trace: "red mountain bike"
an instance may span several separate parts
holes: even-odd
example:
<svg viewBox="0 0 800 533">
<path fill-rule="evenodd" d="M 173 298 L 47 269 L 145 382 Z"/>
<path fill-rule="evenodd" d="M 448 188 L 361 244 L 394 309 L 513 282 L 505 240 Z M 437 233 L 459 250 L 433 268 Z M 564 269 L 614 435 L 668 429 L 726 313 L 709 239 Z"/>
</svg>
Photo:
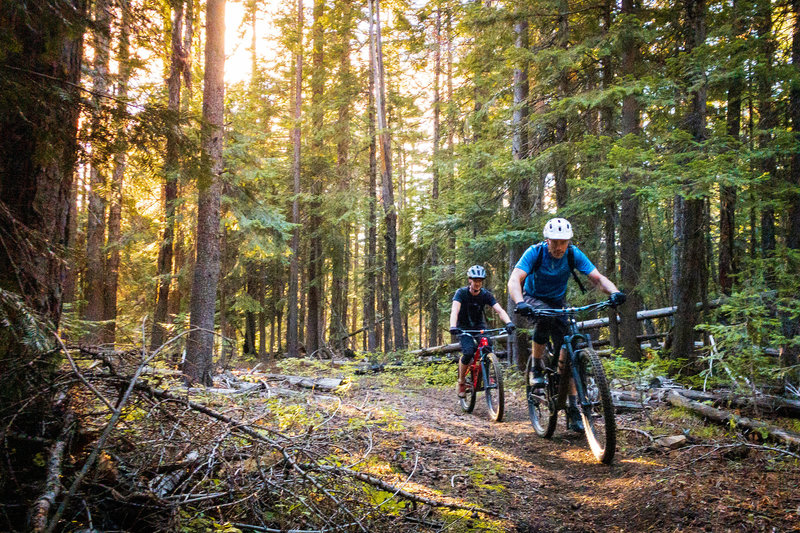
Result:
<svg viewBox="0 0 800 533">
<path fill-rule="evenodd" d="M 477 392 L 484 391 L 490 418 L 496 422 L 502 421 L 504 410 L 504 395 L 503 372 L 497 357 L 492 351 L 489 342 L 489 336 L 506 330 L 502 328 L 482 330 L 462 330 L 462 335 L 470 335 L 475 341 L 477 347 L 471 364 L 467 368 L 466 379 L 466 396 L 459 399 L 462 410 L 467 413 L 471 413 L 475 406 Z"/>
</svg>

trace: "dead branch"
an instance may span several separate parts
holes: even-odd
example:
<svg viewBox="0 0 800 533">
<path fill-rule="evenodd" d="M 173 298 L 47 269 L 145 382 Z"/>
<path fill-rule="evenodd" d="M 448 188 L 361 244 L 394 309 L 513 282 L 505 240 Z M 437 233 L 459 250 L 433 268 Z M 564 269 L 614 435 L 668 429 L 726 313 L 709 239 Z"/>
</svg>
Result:
<svg viewBox="0 0 800 533">
<path fill-rule="evenodd" d="M 446 501 L 423 497 L 401 489 L 391 484 L 373 476 L 346 468 L 314 463 L 302 465 L 310 470 L 315 470 L 348 476 L 377 487 L 388 492 L 394 493 L 408 500 L 436 507 L 470 511 L 471 512 L 479 512 L 489 516 L 504 518 L 503 515 L 491 510 L 476 506 L 466 506 Z"/>
<path fill-rule="evenodd" d="M 685 408 L 697 413 L 714 422 L 723 425 L 728 425 L 732 424 L 758 433 L 762 433 L 775 440 L 780 441 L 796 449 L 800 449 L 800 435 L 762 422 L 733 414 L 723 410 L 717 409 L 689 399 L 675 390 L 671 390 L 667 395 L 667 400 L 673 405 Z"/>
<path fill-rule="evenodd" d="M 62 463 L 64 454 L 67 444 L 75 430 L 74 417 L 70 410 L 66 416 L 61 432 L 58 438 L 53 444 L 50 450 L 47 466 L 47 473 L 44 492 L 34 503 L 31 514 L 31 523 L 32 531 L 39 533 L 45 530 L 49 513 L 51 508 L 61 491 Z"/>
</svg>

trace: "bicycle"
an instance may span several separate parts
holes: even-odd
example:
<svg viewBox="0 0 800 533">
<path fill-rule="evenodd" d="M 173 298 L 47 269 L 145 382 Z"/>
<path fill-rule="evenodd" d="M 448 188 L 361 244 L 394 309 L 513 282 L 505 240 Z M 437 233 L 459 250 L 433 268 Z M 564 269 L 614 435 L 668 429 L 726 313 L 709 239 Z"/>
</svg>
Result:
<svg viewBox="0 0 800 533">
<path fill-rule="evenodd" d="M 466 396 L 458 399 L 463 412 L 471 413 L 475 407 L 477 392 L 484 391 L 490 418 L 496 422 L 501 422 L 504 414 L 504 394 L 503 373 L 497 356 L 492 352 L 487 338 L 493 334 L 506 331 L 502 328 L 481 330 L 461 330 L 461 335 L 470 335 L 475 341 L 477 346 L 471 363 L 467 368 L 465 379 L 466 383 Z"/>
<path fill-rule="evenodd" d="M 607 379 L 599 357 L 592 347 L 590 336 L 579 333 L 576 319 L 577 315 L 585 312 L 604 309 L 612 305 L 608 300 L 580 307 L 572 307 L 561 309 L 534 309 L 530 316 L 537 318 L 566 316 L 569 329 L 563 340 L 567 356 L 560 373 L 559 364 L 553 365 L 554 358 L 549 343 L 544 355 L 544 387 L 532 387 L 532 371 L 533 357 L 529 358 L 526 370 L 526 395 L 530 419 L 536 433 L 542 438 L 551 438 L 556 428 L 559 410 L 564 410 L 566 415 L 566 403 L 570 379 L 562 379 L 563 376 L 571 376 L 575 383 L 586 438 L 594 456 L 604 464 L 610 464 L 614 458 L 616 443 L 616 423 L 611 395 Z"/>
</svg>

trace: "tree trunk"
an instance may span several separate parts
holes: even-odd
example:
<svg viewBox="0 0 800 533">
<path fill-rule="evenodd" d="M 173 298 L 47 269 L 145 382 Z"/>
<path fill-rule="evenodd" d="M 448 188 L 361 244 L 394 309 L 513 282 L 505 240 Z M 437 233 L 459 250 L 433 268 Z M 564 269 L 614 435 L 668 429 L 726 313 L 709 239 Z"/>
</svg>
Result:
<svg viewBox="0 0 800 533">
<path fill-rule="evenodd" d="M 345 198 L 350 187 L 350 110 L 353 100 L 353 82 L 350 61 L 351 48 L 350 43 L 352 31 L 352 8 L 349 2 L 341 1 L 338 8 L 341 13 L 340 34 L 339 72 L 338 86 L 339 96 L 338 119 L 336 125 L 337 151 L 337 192 L 341 200 Z M 332 279 L 331 310 L 329 333 L 329 341 L 336 352 L 341 353 L 344 347 L 348 324 L 348 303 L 351 223 L 348 221 L 335 228 L 336 239 L 331 260 Z M 337 208 L 337 215 L 342 219 L 346 218 L 346 208 Z"/>
<path fill-rule="evenodd" d="M 249 297 L 252 302 L 258 302 L 263 291 L 260 281 L 260 270 L 255 262 L 248 262 L 245 264 L 246 276 L 246 291 Z M 256 345 L 257 313 L 251 310 L 245 311 L 245 333 L 243 349 L 242 351 L 243 355 L 256 355 Z"/>
<path fill-rule="evenodd" d="M 612 282 L 617 283 L 616 250 L 616 231 L 618 215 L 617 211 L 616 194 L 611 194 L 605 203 L 604 209 L 605 219 L 604 223 L 605 239 L 605 274 Z M 603 134 L 611 138 L 615 138 L 616 134 L 614 126 L 614 104 L 606 104 L 601 109 L 601 126 Z M 613 59 L 610 55 L 602 58 L 601 62 L 603 90 L 609 90 L 614 82 L 614 64 Z M 615 348 L 619 347 L 619 326 L 616 319 L 617 313 L 615 309 L 609 307 L 608 311 L 609 323 L 609 335 L 611 346 Z M 608 35 L 612 22 L 613 9 L 615 5 L 612 1 L 607 0 L 603 13 L 603 26 L 604 34 Z"/>
<path fill-rule="evenodd" d="M 790 116 L 794 142 L 800 146 L 800 0 L 792 0 L 792 8 L 794 16 L 794 21 L 792 47 L 792 65 L 795 77 L 790 89 Z M 790 179 L 791 185 L 795 188 L 795 192 L 790 196 L 789 229 L 787 236 L 787 246 L 794 250 L 800 249 L 800 193 L 796 192 L 800 189 L 800 150 L 795 150 L 791 158 Z"/>
<path fill-rule="evenodd" d="M 0 112 L 0 232 L 3 244 L 0 248 L 0 289 L 18 295 L 27 308 L 52 327 L 57 327 L 61 318 L 62 280 L 65 273 L 65 247 L 69 239 L 68 231 L 72 216 L 70 198 L 77 154 L 77 133 L 81 94 L 78 89 L 80 80 L 84 29 L 86 22 L 85 3 L 79 0 L 66 0 L 57 6 L 48 2 L 27 11 L 28 18 L 17 17 L 17 7 L 6 3 L 0 5 L 0 33 L 17 45 L 3 50 L 4 74 L 0 76 L 0 92 L 5 100 Z M 7 415 L 18 416 L 22 398 L 28 406 L 32 391 L 41 390 L 55 361 L 52 353 L 44 353 L 54 347 L 50 334 L 40 346 L 25 344 L 22 333 L 29 324 L 9 318 L 0 329 L 0 418 L 6 420 Z M 0 304 L 5 317 L 20 317 L 19 309 L 10 308 L 5 297 Z M 41 77 L 50 77 L 64 82 L 42 83 Z M 29 72 L 35 75 L 19 75 L 13 71 Z M 41 418 L 33 422 L 40 428 Z"/>
<path fill-rule="evenodd" d="M 792 48 L 792 66 L 794 70 L 794 77 L 790 90 L 789 111 L 792 129 L 792 135 L 797 147 L 800 143 L 800 0 L 792 0 L 792 9 L 794 17 Z M 787 240 L 787 246 L 795 254 L 800 250 L 800 192 L 800 152 L 796 149 L 792 155 L 789 172 L 789 185 L 795 189 L 789 196 L 790 201 Z M 781 348 L 781 363 L 784 368 L 796 367 L 800 361 L 800 347 L 788 341 Z M 788 339 L 792 339 L 800 335 L 800 321 L 784 313 L 782 317 L 783 335 Z M 789 255 L 787 272 L 800 272 L 800 262 L 795 255 Z M 794 282 L 794 287 L 790 286 L 788 290 L 794 293 L 785 295 L 790 299 L 796 298 L 797 290 L 796 276 Z M 795 382 L 800 375 L 800 370 L 796 370 L 792 375 Z"/>
<path fill-rule="evenodd" d="M 775 215 L 774 204 L 777 166 L 775 156 L 771 154 L 773 147 L 773 136 L 771 130 L 777 126 L 777 115 L 775 111 L 772 93 L 772 87 L 774 80 L 772 57 L 775 52 L 775 42 L 772 36 L 772 3 L 768 0 L 759 0 L 756 5 L 756 25 L 759 42 L 760 57 L 764 62 L 756 71 L 756 83 L 758 94 L 758 148 L 766 154 L 760 160 L 759 169 L 761 174 L 766 176 L 761 189 L 761 254 L 763 259 L 767 260 L 765 266 L 765 280 L 768 287 L 775 287 L 775 266 L 772 262 L 776 246 Z"/>
<path fill-rule="evenodd" d="M 566 206 L 568 201 L 568 189 L 567 185 L 568 169 L 568 162 L 566 146 L 567 138 L 567 119 L 563 111 L 559 111 L 555 126 L 555 136 L 554 140 L 556 149 L 553 172 L 554 176 L 556 205 L 559 210 Z M 559 13 L 558 15 L 557 46 L 566 52 L 568 47 L 569 37 L 569 9 L 568 0 L 560 0 L 558 4 Z M 559 98 L 566 98 L 569 94 L 569 72 L 565 67 L 558 76 L 558 92 Z"/>
<path fill-rule="evenodd" d="M 621 288 L 629 295 L 627 304 L 619 308 L 620 322 L 619 331 L 621 344 L 628 359 L 637 362 L 641 360 L 642 354 L 637 336 L 641 333 L 641 327 L 635 316 L 642 304 L 642 298 L 639 289 L 639 280 L 641 272 L 640 229 L 639 201 L 631 172 L 623 172 L 621 179 L 623 187 L 620 206 L 620 242 Z M 622 49 L 621 71 L 622 77 L 633 79 L 637 75 L 639 58 L 639 44 L 635 36 L 639 28 L 632 28 L 630 32 L 624 33 L 621 38 Z M 622 135 L 640 136 L 640 107 L 636 94 L 625 94 L 622 103 Z M 621 12 L 623 16 L 637 16 L 638 12 L 633 0 L 623 0 Z"/>
<path fill-rule="evenodd" d="M 718 268 L 719 285 L 723 294 L 730 295 L 733 287 L 733 277 L 736 273 L 735 260 L 735 240 L 736 224 L 735 219 L 737 195 L 737 186 L 722 184 L 720 188 L 720 230 Z M 742 92 L 744 84 L 743 66 L 739 51 L 735 49 L 731 66 L 735 69 L 728 86 L 726 114 L 726 125 L 727 133 L 737 146 L 740 140 Z M 733 0 L 733 36 L 744 34 L 743 19 L 740 12 L 740 0 Z"/>
<path fill-rule="evenodd" d="M 440 151 L 441 129 L 441 96 L 440 92 L 441 78 L 441 20 L 442 16 L 441 6 L 437 6 L 435 16 L 434 70 L 433 119 L 433 142 L 432 165 L 431 202 L 432 209 L 437 209 L 439 201 L 440 173 L 441 155 Z M 430 276 L 420 276 L 429 278 L 430 288 L 427 295 L 428 323 L 428 346 L 437 345 L 439 330 L 439 286 L 441 279 L 439 272 L 439 258 L 438 235 L 434 234 L 429 248 L 430 268 Z M 422 278 L 420 284 L 420 310 L 422 310 L 425 297 Z M 423 334 L 420 330 L 420 342 L 423 343 Z M 422 328 L 423 322 L 422 316 L 420 316 L 420 328 Z"/>
<path fill-rule="evenodd" d="M 216 297 L 220 266 L 220 244 L 219 237 L 223 138 L 224 93 L 224 30 L 225 0 L 208 0 L 206 11 L 207 40 L 206 44 L 203 107 L 203 119 L 207 126 L 204 130 L 202 149 L 207 162 L 198 181 L 197 242 L 197 248 L 192 289 L 190 322 L 192 329 L 188 337 L 184 372 L 188 383 L 198 382 L 209 386 L 212 381 L 212 361 L 214 341 L 214 324 Z"/>
<path fill-rule="evenodd" d="M 369 0 L 374 6 L 375 30 L 372 36 L 372 45 L 375 49 L 374 56 L 374 68 L 376 96 L 376 108 L 378 124 L 379 142 L 381 158 L 380 165 L 382 185 L 382 203 L 384 211 L 386 254 L 386 272 L 388 279 L 392 307 L 391 314 L 391 321 L 394 334 L 394 350 L 399 351 L 405 348 L 402 321 L 402 312 L 400 308 L 399 281 L 397 250 L 397 214 L 394 201 L 394 189 L 392 180 L 391 141 L 386 116 L 385 87 L 381 37 L 379 0 Z"/>
<path fill-rule="evenodd" d="M 510 184 L 510 223 L 513 228 L 523 229 L 529 226 L 532 206 L 530 193 L 531 179 L 527 172 L 523 171 L 520 162 L 526 160 L 530 153 L 528 130 L 529 122 L 529 94 L 528 61 L 524 60 L 514 68 L 514 82 L 512 122 L 512 160 L 519 164 L 519 170 L 513 174 L 513 180 Z M 514 26 L 515 38 L 515 46 L 523 56 L 527 53 L 529 45 L 529 24 L 525 10 L 521 8 Z M 530 354 L 527 349 L 520 349 L 520 346 L 527 348 L 528 342 L 516 342 L 520 335 L 527 335 L 520 332 L 511 336 L 507 351 L 510 363 L 515 363 L 520 370 L 524 371 Z M 508 257 L 509 270 L 514 267 L 524 251 L 526 245 L 517 242 L 510 245 Z M 507 302 L 507 311 L 513 318 L 513 310 L 516 304 L 509 295 Z"/>
<path fill-rule="evenodd" d="M 300 122 L 301 118 L 302 88 L 302 58 L 303 4 L 302 0 L 298 0 L 297 38 L 295 60 L 294 103 L 292 117 L 294 123 L 293 136 L 293 151 L 292 168 L 293 180 L 292 223 L 295 225 L 292 234 L 289 284 L 287 304 L 288 308 L 287 339 L 287 351 L 290 357 L 299 356 L 298 315 L 298 289 L 300 273 L 299 260 L 300 245 L 299 236 L 300 212 L 299 214 L 300 174 L 301 134 Z"/>
<path fill-rule="evenodd" d="M 84 318 L 89 321 L 101 321 L 104 317 L 104 306 L 105 256 L 104 252 L 106 223 L 105 212 L 106 207 L 105 174 L 108 162 L 101 154 L 105 151 L 100 147 L 104 142 L 101 137 L 104 97 L 108 92 L 108 77 L 110 50 L 110 7 L 106 0 L 97 0 L 95 4 L 95 19 L 93 36 L 94 62 L 94 71 L 92 76 L 94 113 L 91 123 L 92 138 L 91 183 L 88 205 L 87 234 L 87 270 L 86 274 L 87 292 L 85 296 L 87 304 Z M 98 342 L 102 340 L 102 328 L 93 324 L 84 342 Z"/>
<path fill-rule="evenodd" d="M 681 272 L 674 290 L 677 308 L 675 316 L 674 335 L 672 346 L 672 357 L 677 358 L 689 358 L 694 350 L 694 329 L 698 322 L 699 315 L 695 303 L 702 299 L 702 287 L 706 274 L 704 254 L 704 198 L 687 197 L 682 200 L 681 219 L 681 249 L 680 260 Z M 698 143 L 705 141 L 706 95 L 706 85 L 705 74 L 701 69 L 690 74 L 689 86 L 696 87 L 690 94 L 690 109 L 685 119 L 684 127 Z M 705 41 L 705 0 L 688 0 L 686 4 L 686 53 L 690 54 Z M 694 184 L 686 182 L 685 187 L 690 190 Z"/>
<path fill-rule="evenodd" d="M 127 144 L 123 142 L 119 150 L 114 156 L 114 165 L 109 196 L 110 204 L 108 224 L 108 252 L 107 279 L 104 289 L 104 319 L 106 323 L 104 330 L 104 343 L 114 344 L 115 340 L 117 311 L 117 296 L 120 260 L 121 234 L 121 219 L 124 175 L 127 162 Z M 129 46 L 130 7 L 128 0 L 121 0 L 121 20 L 118 55 L 119 71 L 119 78 L 117 96 L 118 100 L 117 111 L 120 116 L 124 115 L 126 103 L 128 96 L 128 84 L 131 72 Z M 120 131 L 124 131 L 124 122 L 120 126 Z"/>
<path fill-rule="evenodd" d="M 374 90 L 375 86 L 374 63 L 374 48 L 370 44 L 369 51 L 370 63 L 368 116 L 368 135 L 370 140 L 369 153 L 369 164 L 368 189 L 367 193 L 369 205 L 367 247 L 365 258 L 366 273 L 364 307 L 364 326 L 366 330 L 366 348 L 368 352 L 378 351 L 379 339 L 376 320 L 377 306 L 376 295 L 378 282 L 377 269 L 377 141 L 375 126 L 375 107 Z M 370 35 L 373 31 L 373 18 L 370 10 Z"/>
<path fill-rule="evenodd" d="M 168 110 L 172 121 L 167 134 L 165 155 L 163 193 L 165 214 L 163 235 L 158 257 L 157 270 L 158 279 L 150 350 L 155 350 L 166 341 L 164 324 L 168 323 L 169 295 L 172 278 L 175 223 L 179 165 L 179 134 L 177 121 L 181 100 L 181 74 L 183 70 L 183 59 L 189 52 L 182 48 L 184 8 L 183 0 L 178 0 L 174 6 L 171 40 L 171 60 L 169 77 L 167 81 L 168 93 Z"/>
<path fill-rule="evenodd" d="M 320 232 L 323 222 L 320 214 L 325 166 L 322 141 L 324 110 L 322 99 L 325 82 L 324 60 L 324 30 L 322 20 L 324 13 L 324 0 L 314 0 L 312 32 L 313 39 L 311 85 L 311 113 L 312 131 L 310 155 L 311 159 L 311 174 L 309 226 L 310 238 L 307 272 L 308 279 L 306 333 L 306 349 L 308 354 L 314 353 L 321 347 L 324 328 L 321 319 L 323 302 L 324 276 L 322 270 L 324 259 L 322 255 L 322 238 Z"/>
</svg>

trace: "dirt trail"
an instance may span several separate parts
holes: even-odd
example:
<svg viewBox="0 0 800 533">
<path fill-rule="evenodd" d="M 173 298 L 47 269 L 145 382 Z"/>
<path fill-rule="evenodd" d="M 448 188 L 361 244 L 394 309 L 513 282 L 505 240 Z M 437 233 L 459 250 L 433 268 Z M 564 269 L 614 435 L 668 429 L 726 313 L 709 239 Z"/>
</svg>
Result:
<svg viewBox="0 0 800 533">
<path fill-rule="evenodd" d="M 796 460 L 755 449 L 717 448 L 713 445 L 734 443 L 734 435 L 721 442 L 690 438 L 691 445 L 671 452 L 653 447 L 645 436 L 631 431 L 620 430 L 616 457 L 612 466 L 600 465 L 593 457 L 583 436 L 566 431 L 562 419 L 552 441 L 536 437 L 528 419 L 522 390 L 506 391 L 506 417 L 500 424 L 489 421 L 482 393 L 472 414 L 462 414 L 452 392 L 434 388 L 395 393 L 376 386 L 373 390 L 352 391 L 375 406 L 399 409 L 405 418 L 405 431 L 387 434 L 387 439 L 377 445 L 377 452 L 392 464 L 400 476 L 413 473 L 408 485 L 416 492 L 459 498 L 462 503 L 498 509 L 507 519 L 496 523 L 491 530 L 528 532 L 693 531 L 800 531 L 800 469 Z M 663 418 L 653 416 L 659 434 L 680 434 L 690 423 L 702 426 L 702 422 Z M 620 414 L 617 418 L 619 427 L 638 428 L 650 423 L 642 414 Z M 452 530 L 484 530 L 471 523 L 459 525 Z"/>
</svg>

